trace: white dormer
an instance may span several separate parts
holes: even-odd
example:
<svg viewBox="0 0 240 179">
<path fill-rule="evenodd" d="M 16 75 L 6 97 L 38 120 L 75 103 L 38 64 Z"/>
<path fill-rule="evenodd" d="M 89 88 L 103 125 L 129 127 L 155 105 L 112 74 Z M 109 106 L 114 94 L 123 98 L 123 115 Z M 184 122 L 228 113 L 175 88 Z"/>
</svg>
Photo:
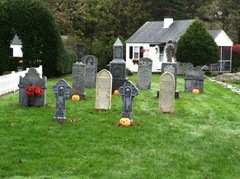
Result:
<svg viewBox="0 0 240 179">
<path fill-rule="evenodd" d="M 173 22 L 173 18 L 169 17 L 165 17 L 164 20 L 164 24 L 163 28 L 169 28 L 169 27 Z"/>
</svg>

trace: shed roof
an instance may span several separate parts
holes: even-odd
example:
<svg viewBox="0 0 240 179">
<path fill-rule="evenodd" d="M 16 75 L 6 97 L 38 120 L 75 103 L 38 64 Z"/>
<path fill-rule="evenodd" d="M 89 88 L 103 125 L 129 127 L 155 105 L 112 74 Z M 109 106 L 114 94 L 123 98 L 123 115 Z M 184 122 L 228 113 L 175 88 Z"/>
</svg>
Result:
<svg viewBox="0 0 240 179">
<path fill-rule="evenodd" d="M 15 35 L 11 43 L 11 45 L 22 45 L 22 42 L 17 35 Z"/>
</svg>

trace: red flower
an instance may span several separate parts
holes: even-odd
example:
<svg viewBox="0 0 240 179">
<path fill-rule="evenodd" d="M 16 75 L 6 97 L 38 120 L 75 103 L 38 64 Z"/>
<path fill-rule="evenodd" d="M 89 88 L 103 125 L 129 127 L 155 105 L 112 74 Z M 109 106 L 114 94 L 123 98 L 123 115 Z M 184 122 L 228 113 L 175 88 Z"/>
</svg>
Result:
<svg viewBox="0 0 240 179">
<path fill-rule="evenodd" d="M 26 95 L 29 96 L 36 96 L 34 95 L 42 96 L 43 92 L 41 87 L 37 87 L 33 85 L 29 87 L 26 87 L 25 89 Z"/>
</svg>

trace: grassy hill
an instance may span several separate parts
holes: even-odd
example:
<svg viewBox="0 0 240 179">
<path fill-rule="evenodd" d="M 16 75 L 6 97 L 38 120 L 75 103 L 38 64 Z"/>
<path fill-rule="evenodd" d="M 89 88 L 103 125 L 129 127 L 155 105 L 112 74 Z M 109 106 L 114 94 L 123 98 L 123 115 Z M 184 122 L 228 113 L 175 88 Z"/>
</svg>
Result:
<svg viewBox="0 0 240 179">
<path fill-rule="evenodd" d="M 108 111 L 95 111 L 95 89 L 86 89 L 86 99 L 78 102 L 67 100 L 67 120 L 62 125 L 53 120 L 55 109 L 55 97 L 51 89 L 59 79 L 48 79 L 47 102 L 46 107 L 22 107 L 18 105 L 18 92 L 0 98 L 0 178 L 35 178 L 43 179 L 62 178 L 79 178 L 83 179 L 98 178 L 132 179 L 147 178 L 152 179 L 167 178 L 171 179 L 182 178 L 222 178 L 230 179 L 240 178 L 240 113 L 239 109 L 240 99 L 239 95 L 205 79 L 204 94 L 184 93 L 184 80 L 182 76 L 178 77 L 178 89 L 180 93 L 180 99 L 175 99 L 175 114 L 164 114 L 160 112 L 156 95 L 159 88 L 159 74 L 154 74 L 152 80 L 152 90 L 139 90 L 139 95 L 135 97 L 133 113 L 134 126 L 120 128 L 117 124 L 121 117 L 122 105 L 121 96 L 112 95 L 112 109 Z M 136 75 L 128 78 L 136 85 Z M 63 77 L 72 85 L 71 76 Z"/>
</svg>

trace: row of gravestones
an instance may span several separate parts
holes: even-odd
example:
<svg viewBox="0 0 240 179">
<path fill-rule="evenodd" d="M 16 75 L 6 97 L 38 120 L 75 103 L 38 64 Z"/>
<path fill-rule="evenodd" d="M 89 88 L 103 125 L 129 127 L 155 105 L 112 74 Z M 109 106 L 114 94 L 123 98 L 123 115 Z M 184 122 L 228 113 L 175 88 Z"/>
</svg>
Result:
<svg viewBox="0 0 240 179">
<path fill-rule="evenodd" d="M 205 73 L 202 70 L 200 66 L 195 67 L 191 66 L 190 66 L 185 73 L 185 91 L 188 92 L 192 92 L 193 89 L 197 89 L 201 92 L 203 92 Z M 137 83 L 137 87 L 141 90 L 149 89 L 151 88 L 152 68 L 152 60 L 148 58 L 143 58 L 141 59 L 140 59 L 138 64 Z M 162 73 L 163 75 L 166 71 L 167 72 L 171 73 L 174 77 L 175 81 L 175 98 L 179 97 L 176 84 L 177 84 L 177 63 L 162 63 Z"/>
<path fill-rule="evenodd" d="M 19 88 L 19 104 L 22 106 L 36 106 L 40 107 L 46 105 L 46 96 L 47 82 L 47 78 L 45 77 L 40 78 L 40 77 L 35 68 L 30 68 L 28 72 L 24 77 L 20 77 Z M 96 98 L 95 107 L 96 109 L 107 110 L 111 109 L 112 89 L 112 75 L 108 70 L 104 69 L 97 74 L 96 86 Z M 52 91 L 55 95 L 56 99 L 56 109 L 54 119 L 61 121 L 66 119 L 66 100 L 71 93 L 72 89 L 64 79 L 60 79 L 56 85 L 52 87 Z M 132 109 L 134 98 L 138 93 L 138 89 L 129 81 L 126 81 L 119 89 L 119 91 L 122 96 L 123 106 L 122 117 L 128 118 L 132 123 Z"/>
<path fill-rule="evenodd" d="M 43 106 L 46 104 L 46 100 L 47 78 L 45 77 L 41 78 L 35 69 L 36 68 L 30 68 L 28 73 L 24 77 L 20 77 L 19 88 L 19 104 L 23 106 Z M 168 64 L 162 69 L 166 68 L 166 72 L 164 72 L 160 78 L 160 102 L 159 102 L 161 111 L 165 113 L 170 113 L 174 112 L 174 100 L 176 88 L 176 79 L 174 75 L 172 70 L 176 68 L 170 66 L 173 64 Z M 95 108 L 100 109 L 107 110 L 111 108 L 112 82 L 112 76 L 110 72 L 104 69 L 97 74 L 96 87 L 96 95 Z M 67 96 L 72 92 L 72 88 L 63 80 L 60 80 L 57 84 L 52 90 L 56 96 L 56 105 L 55 120 L 64 120 L 66 112 L 66 103 L 65 101 Z M 123 107 L 122 116 L 128 118 L 132 121 L 132 109 L 134 98 L 138 93 L 138 88 L 134 86 L 131 82 L 127 80 L 119 89 L 120 94 L 122 95 Z M 185 76 L 185 87 L 186 91 L 190 91 L 194 88 L 200 88 L 200 91 L 203 92 L 203 86 L 204 74 L 199 67 L 193 68 L 192 66 L 187 72 Z M 151 83 L 151 67 L 152 63 L 150 59 L 144 58 L 140 60 L 139 67 L 137 86 L 141 89 L 145 88 L 150 89 Z"/>
</svg>

